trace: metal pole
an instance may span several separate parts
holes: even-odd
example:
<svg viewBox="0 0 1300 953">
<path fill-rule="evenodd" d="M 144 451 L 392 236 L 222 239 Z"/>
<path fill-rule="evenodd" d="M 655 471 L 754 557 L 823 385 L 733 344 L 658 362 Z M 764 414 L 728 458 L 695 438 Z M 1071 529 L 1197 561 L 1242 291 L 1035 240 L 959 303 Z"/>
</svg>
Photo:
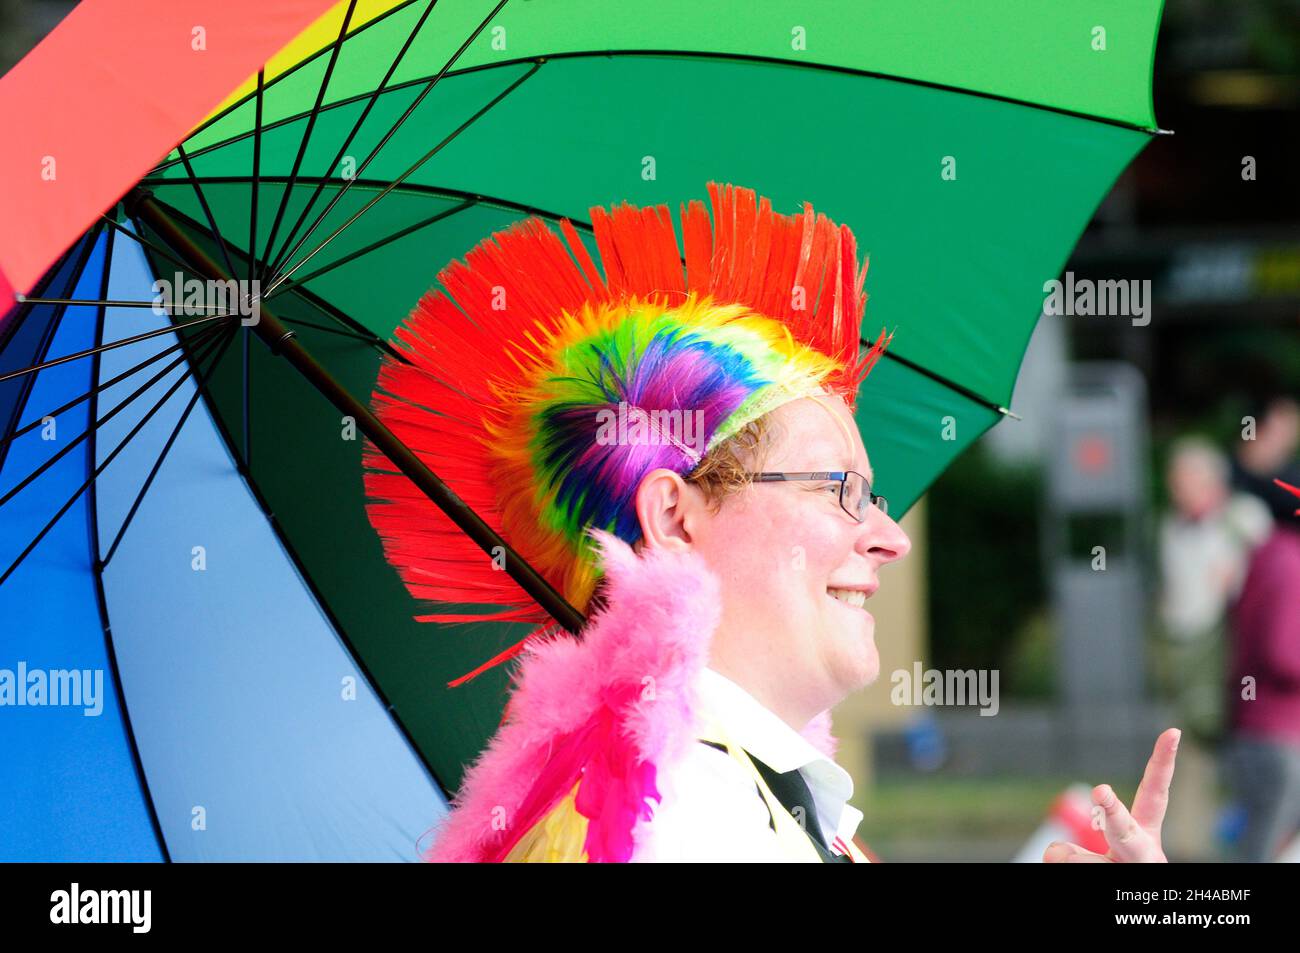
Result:
<svg viewBox="0 0 1300 953">
<path fill-rule="evenodd" d="M 471 509 L 364 405 L 337 382 L 295 338 L 295 334 L 261 303 L 259 321 L 252 327 L 273 353 L 284 358 L 339 410 L 355 419 L 360 430 L 437 506 L 490 557 L 495 552 L 505 554 L 505 571 L 565 629 L 577 635 L 585 625 L 586 619 L 475 512 Z M 137 186 L 125 199 L 129 213 L 147 223 L 205 279 L 228 281 L 221 268 L 170 219 L 148 191 Z"/>
</svg>

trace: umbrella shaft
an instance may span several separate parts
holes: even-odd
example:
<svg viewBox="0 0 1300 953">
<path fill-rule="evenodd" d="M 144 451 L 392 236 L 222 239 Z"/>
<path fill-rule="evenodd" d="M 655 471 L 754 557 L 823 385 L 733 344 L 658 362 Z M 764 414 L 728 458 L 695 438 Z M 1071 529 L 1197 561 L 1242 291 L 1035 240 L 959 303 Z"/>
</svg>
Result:
<svg viewBox="0 0 1300 953">
<path fill-rule="evenodd" d="M 585 625 L 585 617 L 543 578 L 379 420 L 366 405 L 352 395 L 294 338 L 294 334 L 261 303 L 259 320 L 251 326 L 275 354 L 282 356 L 339 410 L 355 419 L 357 426 L 411 481 L 489 556 L 505 553 L 505 571 L 565 629 L 577 635 Z M 148 191 L 136 188 L 127 198 L 128 211 L 150 225 L 205 279 L 228 280 L 219 266 L 170 219 Z"/>
</svg>

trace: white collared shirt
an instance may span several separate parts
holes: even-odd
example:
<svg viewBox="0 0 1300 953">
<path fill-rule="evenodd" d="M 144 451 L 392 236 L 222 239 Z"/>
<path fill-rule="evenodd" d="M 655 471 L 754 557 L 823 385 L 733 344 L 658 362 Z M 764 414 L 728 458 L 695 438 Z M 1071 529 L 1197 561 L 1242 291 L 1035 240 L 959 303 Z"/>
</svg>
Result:
<svg viewBox="0 0 1300 953">
<path fill-rule="evenodd" d="M 789 859 L 779 848 L 766 806 L 751 776 L 726 753 L 697 741 L 658 782 L 662 798 L 651 821 L 648 849 L 636 859 L 672 862 L 784 861 Z M 844 853 L 862 818 L 862 813 L 847 803 L 853 792 L 853 782 L 848 773 L 732 680 L 709 668 L 702 669 L 696 683 L 698 704 L 720 723 L 744 749 L 779 773 L 799 769 L 811 790 L 821 829 L 834 853 Z"/>
</svg>

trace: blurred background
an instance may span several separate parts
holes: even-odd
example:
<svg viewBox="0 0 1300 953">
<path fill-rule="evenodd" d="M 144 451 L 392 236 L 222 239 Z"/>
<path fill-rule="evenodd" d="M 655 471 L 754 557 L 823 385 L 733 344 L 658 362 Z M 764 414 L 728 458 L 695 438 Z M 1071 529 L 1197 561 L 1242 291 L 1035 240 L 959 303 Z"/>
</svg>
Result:
<svg viewBox="0 0 1300 953">
<path fill-rule="evenodd" d="M 1103 315 L 1044 315 L 1029 346 L 1008 418 L 962 456 L 903 522 L 915 544 L 913 558 L 893 567 L 877 601 L 881 679 L 836 712 L 842 761 L 857 780 L 863 839 L 883 861 L 1038 859 L 1050 838 L 1081 840 L 1088 822 L 1087 786 L 1107 781 L 1130 804 L 1155 739 L 1168 726 L 1184 729 L 1164 843 L 1171 860 L 1269 859 L 1284 852 L 1300 820 L 1300 700 L 1297 549 L 1300 501 L 1273 486 L 1274 475 L 1299 485 L 1300 396 L 1300 188 L 1300 0 L 1172 0 L 1165 9 L 1155 64 L 1155 104 L 1163 135 L 1144 150 L 1101 205 L 1066 269 L 1077 280 L 1150 281 L 1149 320 Z M 997 675 L 996 715 L 980 716 L 980 705 L 915 705 L 891 697 L 895 675 L 918 668 Z M 0 74 L 7 70 L 76 4 L 51 0 L 0 0 Z M 1257 678 L 1257 696 L 1242 699 L 1246 676 Z M 1289 658 L 1293 682 L 1277 675 Z"/>
</svg>

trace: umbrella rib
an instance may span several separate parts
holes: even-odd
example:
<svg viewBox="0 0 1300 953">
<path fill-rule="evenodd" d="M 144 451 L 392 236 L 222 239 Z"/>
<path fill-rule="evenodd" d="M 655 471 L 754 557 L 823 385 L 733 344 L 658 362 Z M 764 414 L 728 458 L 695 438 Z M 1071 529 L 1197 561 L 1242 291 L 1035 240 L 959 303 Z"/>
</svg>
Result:
<svg viewBox="0 0 1300 953">
<path fill-rule="evenodd" d="M 344 329 L 332 329 L 321 326 L 309 325 L 323 330 L 346 334 L 380 347 L 387 347 L 387 343 L 359 324 L 355 330 L 348 330 L 352 325 L 330 309 L 314 302 L 310 303 L 319 308 L 344 325 Z M 189 270 L 189 266 L 178 257 L 157 245 L 124 228 L 120 224 L 107 220 L 117 229 L 135 240 L 145 247 L 170 260 L 183 269 Z M 134 306 L 151 306 L 153 303 L 129 302 L 115 302 L 119 305 Z M 229 257 L 226 264 L 230 264 Z M 232 267 L 231 274 L 235 274 Z M 305 296 L 306 292 L 299 292 Z"/>
<path fill-rule="evenodd" d="M 80 486 L 0 577 L 0 586 L 4 583 L 90 485 L 117 456 L 126 445 L 166 402 L 171 396 L 193 373 L 193 367 L 186 370 L 150 410 L 142 418 L 94 471 L 88 479 Z M 88 436 L 92 432 L 89 428 L 71 444 L 53 457 L 22 484 L 0 501 L 0 506 L 24 485 Z M 109 417 L 95 424 L 96 429 Z"/>
<path fill-rule="evenodd" d="M 280 319 L 286 323 L 346 337 L 371 345 L 376 345 L 380 342 L 377 336 L 359 334 L 345 328 L 337 328 L 315 323 L 305 319 L 285 316 Z"/>
<path fill-rule="evenodd" d="M 338 167 L 352 142 L 369 116 L 371 110 L 380 98 L 398 68 L 421 29 L 428 18 L 438 0 L 429 0 L 429 4 L 420 15 L 420 20 L 417 20 L 398 52 L 377 87 L 371 92 L 357 96 L 351 96 L 347 100 L 349 104 L 360 99 L 368 100 L 363 109 L 352 125 L 352 129 L 343 142 L 326 170 L 326 174 Z M 316 199 L 320 198 L 321 192 L 324 188 L 325 177 L 321 177 L 311 195 L 303 206 L 303 211 L 299 212 L 293 226 L 285 236 L 285 241 L 273 257 L 273 263 L 278 263 L 290 242 L 294 241 L 294 235 L 298 234 L 298 229 L 302 228 L 303 223 L 316 204 Z M 300 116 L 296 116 L 289 121 L 295 122 L 299 120 Z M 401 84 L 406 87 L 406 82 Z M 274 264 L 269 267 L 274 268 Z"/>
<path fill-rule="evenodd" d="M 110 561 L 133 518 L 187 419 L 202 394 L 211 375 L 234 339 L 234 332 L 231 328 L 225 334 L 210 363 L 206 369 L 199 377 L 195 391 L 173 428 L 168 438 L 136 496 L 107 552 L 98 563 L 97 569 L 101 571 Z"/>
<path fill-rule="evenodd" d="M 8 439 L 15 440 L 36 427 L 46 417 L 56 417 L 80 403 L 106 391 L 113 386 L 138 373 L 146 367 L 184 346 L 186 342 L 181 341 L 153 355 L 109 380 L 96 385 L 89 391 L 44 414 L 34 418 L 30 423 L 14 431 Z M 210 337 L 216 331 L 220 330 L 220 326 L 213 326 L 196 332 L 190 343 L 194 346 Z"/>
<path fill-rule="evenodd" d="M 929 369 L 918 363 L 895 353 L 890 349 L 886 349 L 881 356 L 895 361 L 923 375 L 973 401 L 1004 416 L 1008 416 L 1018 420 L 1022 419 L 1015 413 L 993 401 L 986 398 L 969 388 Z M 870 348 L 873 343 L 860 338 L 860 345 Z"/>
<path fill-rule="evenodd" d="M 296 289 L 322 275 L 413 233 L 478 204 L 475 199 L 469 198 L 453 208 L 442 211 L 432 216 L 384 237 L 356 251 L 337 259 L 305 276 L 285 282 L 277 293 L 282 293 Z"/>
<path fill-rule="evenodd" d="M 90 432 L 100 428 L 186 359 L 185 355 L 181 354 L 122 401 L 102 418 L 95 420 L 91 426 L 76 437 L 3 495 L 0 499 L 0 509 L 15 496 L 87 438 Z"/>
<path fill-rule="evenodd" d="M 533 215 L 557 221 L 567 217 L 575 227 L 591 233 L 594 229 L 589 222 L 571 217 L 558 212 L 478 192 L 471 192 L 417 183 L 403 182 L 398 184 L 395 190 L 423 195 L 460 199 L 475 205 L 482 205 L 528 215 Z M 189 184 L 186 178 L 170 178 L 165 180 L 148 179 L 140 181 L 141 186 L 176 186 Z M 205 176 L 199 180 L 204 183 L 217 184 L 241 183 L 247 180 L 238 176 Z M 370 180 L 356 179 L 358 186 L 364 188 L 383 189 L 388 183 L 382 180 Z M 319 181 L 328 184 L 337 184 L 336 180 L 327 177 L 317 178 L 300 176 L 299 182 Z M 283 183 L 285 176 L 265 176 L 262 180 L 268 183 Z M 303 282 L 303 278 L 289 283 L 299 287 Z M 160 203 L 172 211 L 177 211 L 165 203 Z"/>
<path fill-rule="evenodd" d="M 77 251 L 77 256 L 63 289 L 64 293 L 73 293 L 83 274 L 91 253 L 98 241 L 100 226 L 96 225 L 89 233 Z M 55 334 L 66 310 L 66 306 L 59 305 L 57 314 L 53 315 L 42 336 L 42 340 L 36 351 L 38 365 L 46 359 Z M 5 430 L 6 434 L 17 425 L 36 379 L 30 376 L 19 385 L 20 390 Z M 2 469 L 13 437 L 0 434 L 0 469 Z M 8 324 L 14 328 L 19 320 L 27 321 L 32 309 L 23 303 L 20 313 L 14 316 Z M 43 290 L 49 290 L 57 277 L 57 273 L 49 275 L 42 285 Z M 0 376 L 0 382 L 21 375 L 22 371 Z M 66 260 L 66 254 L 55 267 L 56 271 Z M 7 346 L 8 340 L 2 342 Z M 67 254 L 72 254 L 71 248 Z"/>
<path fill-rule="evenodd" d="M 323 312 L 343 326 L 338 332 L 348 334 L 384 350 L 405 363 L 411 362 L 389 343 L 376 335 L 363 325 L 353 321 L 313 294 L 304 289 L 298 291 L 299 296 L 312 306 Z M 143 246 L 188 271 L 190 267 L 176 255 L 105 217 L 106 221 L 123 234 L 128 236 Z M 186 217 L 169 206 L 165 206 L 178 217 Z M 321 326 L 309 325 L 327 331 L 337 330 Z M 233 267 L 230 274 L 235 274 Z M 228 266 L 231 261 L 227 258 Z M 137 221 L 136 228 L 140 227 Z"/>
<path fill-rule="evenodd" d="M 230 317 L 242 317 L 236 312 L 228 312 L 141 333 L 125 339 L 94 347 L 58 358 L 0 375 L 0 382 L 10 379 L 34 373 L 44 369 L 131 344 L 154 337 L 171 333 L 179 329 L 194 327 Z M 97 305 L 99 301 L 85 301 L 86 305 Z"/>
<path fill-rule="evenodd" d="M 467 38 L 385 134 L 356 171 L 359 176 L 426 97 L 437 85 L 456 61 L 509 0 L 500 0 Z M 483 107 L 453 133 L 398 178 L 398 183 L 409 175 L 527 79 L 535 73 L 540 63 L 536 64 Z M 298 252 L 350 188 L 355 178 L 349 178 L 343 188 L 335 194 L 327 206 L 290 251 L 273 264 L 273 270 L 277 270 Z M 344 228 L 362 214 L 386 193 L 382 193 L 356 213 L 337 231 L 326 239 L 316 250 L 328 243 Z M 275 281 L 267 293 L 275 289 Z M 314 250 L 299 265 L 312 256 Z"/>
<path fill-rule="evenodd" d="M 304 302 L 340 324 L 340 330 L 351 334 L 388 353 L 395 359 L 408 364 L 412 362 L 388 341 L 380 337 L 364 325 L 339 310 L 326 300 L 303 288 L 297 286 L 294 291 Z M 293 317 L 288 320 L 299 320 Z"/>
<path fill-rule="evenodd" d="M 778 58 L 741 54 L 722 54 L 698 51 L 641 49 L 637 50 L 567 51 L 532 55 L 476 65 L 450 71 L 445 75 L 454 78 L 494 69 L 506 68 L 536 61 L 633 56 L 683 57 L 721 60 L 732 60 L 761 63 L 797 69 L 812 69 L 920 86 L 947 92 L 992 100 L 1141 132 L 1151 136 L 1172 135 L 1174 131 L 1148 127 L 1134 123 L 996 94 L 930 81 L 910 78 L 874 71 L 818 63 L 799 63 Z M 381 90 L 355 94 L 324 105 L 321 112 L 344 107 L 381 92 L 394 92 L 429 82 L 428 76 L 409 79 Z M 255 135 L 251 129 L 191 151 L 191 157 L 197 157 L 236 143 Z M 308 114 L 301 111 L 265 125 L 265 131 L 300 121 Z M 158 164 L 146 175 L 153 176 L 182 163 L 178 157 Z"/>
<path fill-rule="evenodd" d="M 182 143 L 177 148 L 187 171 L 190 175 L 197 198 L 218 244 L 223 258 L 232 277 L 237 274 L 227 246 L 199 182 L 194 179 L 194 170 Z"/>
<path fill-rule="evenodd" d="M 184 261 L 172 253 L 141 235 L 126 228 L 119 223 L 103 215 L 103 220 L 107 222 L 120 232 L 130 237 L 144 248 L 170 260 L 184 270 L 190 270 Z M 236 276 L 237 272 L 232 266 L 229 273 L 232 278 Z M 138 230 L 140 224 L 135 223 Z M 237 181 L 244 182 L 243 178 Z"/>
<path fill-rule="evenodd" d="M 18 294 L 17 300 L 39 304 L 55 304 L 69 306 L 115 307 L 128 308 L 163 308 L 167 306 L 154 300 L 148 301 L 141 301 L 106 299 L 29 298 Z M 224 308 L 227 305 L 206 305 L 192 304 L 183 306 L 188 310 L 198 311 Z"/>
<path fill-rule="evenodd" d="M 1076 110 L 1039 103 L 1004 95 L 971 89 L 943 83 L 853 67 L 809 62 L 796 62 L 782 58 L 740 53 L 719 53 L 707 51 L 645 48 L 593 51 L 579 50 L 524 56 L 475 65 L 453 72 L 453 76 L 525 63 L 542 56 L 547 60 L 646 56 L 730 60 L 768 64 L 800 70 L 804 69 L 837 73 L 896 82 L 1011 104 L 1119 127 L 1153 136 L 1172 135 L 1172 130 L 1143 126 L 1130 121 L 1099 116 Z"/>
<path fill-rule="evenodd" d="M 255 94 L 251 91 L 202 122 L 186 135 L 187 141 L 200 134 L 249 102 Z M 325 52 L 326 48 L 322 47 L 272 78 L 264 87 L 269 90 L 307 66 L 313 63 Z M 419 0 L 404 0 L 359 26 L 349 38 L 358 36 L 367 30 L 412 5 Z M 155 167 L 155 172 L 178 164 L 177 160 L 167 160 Z M 193 157 L 205 152 L 207 148 L 190 153 Z M 435 5 L 438 0 L 431 0 Z"/>
<path fill-rule="evenodd" d="M 326 171 L 328 173 L 336 168 L 380 97 L 436 4 L 437 0 L 431 0 L 415 24 L 375 90 L 357 97 L 348 97 L 348 103 L 363 98 L 367 99 L 366 104 Z M 323 189 L 323 176 L 287 234 L 283 244 L 271 260 L 277 264 L 310 212 Z M 290 121 L 296 121 L 301 117 L 297 116 Z"/>
<path fill-rule="evenodd" d="M 260 183 L 260 157 L 262 133 L 263 89 L 264 70 L 260 70 L 258 74 L 255 119 L 250 202 L 250 217 L 249 240 L 246 252 L 249 281 L 256 277 L 256 263 L 254 259 L 256 247 L 257 219 L 258 215 Z"/>
<path fill-rule="evenodd" d="M 292 290 L 305 295 L 304 284 L 313 278 L 375 249 L 384 243 L 394 240 L 432 223 L 440 217 L 460 211 L 472 204 L 496 207 L 556 220 L 564 217 L 560 213 L 486 195 L 428 186 L 416 183 L 401 183 L 398 187 L 404 191 L 463 199 L 463 205 L 416 224 L 327 265 L 302 278 L 283 282 L 287 287 L 276 289 L 276 293 Z M 904 365 L 968 399 L 1001 415 L 1020 420 L 1020 416 L 997 402 L 984 397 L 973 390 L 897 353 L 892 349 L 886 349 L 881 356 Z M 201 181 L 221 183 L 244 181 L 238 177 L 206 177 Z M 361 187 L 383 188 L 384 182 L 356 179 Z M 573 225 L 585 231 L 592 231 L 592 226 L 587 222 L 571 220 Z M 181 185 L 188 184 L 184 179 L 170 179 L 163 183 L 148 183 L 153 184 Z M 266 182 L 280 182 L 284 177 L 266 177 Z M 873 343 L 860 338 L 860 344 L 869 348 Z M 330 179 L 321 177 L 320 182 L 329 183 Z M 299 181 L 311 181 L 302 177 Z"/>
<path fill-rule="evenodd" d="M 260 153 L 262 129 L 264 69 L 258 72 L 253 160 L 253 173 L 251 194 L 249 242 L 247 247 L 248 271 L 249 286 L 260 298 L 260 284 L 256 283 L 258 276 L 258 268 L 256 260 L 258 210 L 260 203 Z M 245 325 L 242 337 L 242 381 L 243 427 L 242 467 L 251 468 L 251 437 L 249 401 L 251 366 L 249 331 Z"/>
<path fill-rule="evenodd" d="M 342 312 L 328 302 L 309 290 L 295 286 L 295 292 L 304 302 L 337 322 L 345 329 L 349 329 L 356 335 L 388 353 L 395 359 L 408 364 L 412 362 L 390 343 L 374 334 L 369 328 Z M 115 223 L 111 223 L 121 231 L 143 245 L 188 271 L 192 270 L 190 266 L 174 254 Z M 154 196 L 153 199 L 175 219 L 183 222 L 192 229 L 200 229 L 199 223 L 184 213 Z M 137 229 L 141 229 L 140 221 L 132 217 Z M 266 177 L 267 182 L 276 181 Z M 233 181 L 243 182 L 242 178 Z"/>
<path fill-rule="evenodd" d="M 521 76 L 447 136 L 359 209 L 289 270 L 278 275 L 267 290 L 265 297 L 270 297 L 279 286 L 371 208 L 400 185 L 421 166 L 537 72 L 541 64 L 535 64 L 533 68 Z M 291 258 L 315 229 L 314 225 L 286 258 Z M 343 195 L 356 179 L 352 179 L 335 196 L 335 202 Z M 331 209 L 326 208 L 316 223 L 320 223 Z"/>
<path fill-rule="evenodd" d="M 88 240 L 90 229 L 78 241 L 74 241 L 45 272 L 38 281 L 34 289 L 38 295 L 50 289 L 58 273 L 74 253 L 80 258 L 85 246 L 80 241 Z M 5 350 L 16 332 L 16 328 L 24 322 L 32 307 L 18 300 L 18 294 L 14 293 L 16 307 L 12 307 L 12 316 L 0 326 L 0 353 Z M 72 287 L 65 287 L 63 294 L 72 294 Z M 0 318 L 4 317 L 7 312 L 0 311 Z"/>
<path fill-rule="evenodd" d="M 306 128 L 300 142 L 287 186 L 283 189 L 275 218 L 262 255 L 263 262 L 268 260 L 282 221 L 289 197 L 301 168 L 303 160 L 331 78 L 355 11 L 357 0 L 350 0 L 338 37 L 332 45 L 328 62 L 312 109 L 307 119 Z M 261 271 L 258 276 L 259 280 L 265 277 L 267 271 Z"/>
<path fill-rule="evenodd" d="M 382 85 L 371 91 L 353 94 L 322 105 L 320 112 L 325 113 L 366 100 L 369 107 L 384 93 L 390 93 L 430 84 L 435 76 L 424 75 L 387 86 Z M 188 152 L 192 160 L 229 146 L 237 144 L 256 135 L 252 128 Z M 263 133 L 304 120 L 310 113 L 304 110 L 269 122 L 261 126 Z M 144 177 L 156 177 L 183 163 L 179 157 L 159 164 L 148 171 Z M 461 70 L 451 70 L 445 75 L 453 78 L 482 70 L 486 67 L 471 67 Z M 535 62 L 545 62 L 541 56 L 509 61 L 512 66 Z M 363 108 L 363 115 L 357 122 L 352 134 L 356 133 L 369 110 Z M 334 166 L 342 156 L 341 152 L 336 155 Z M 267 89 L 271 89 L 272 83 L 267 83 Z"/>
<path fill-rule="evenodd" d="M 401 82 L 391 87 L 385 85 L 396 70 L 402 58 L 438 0 L 429 0 L 429 4 L 389 70 L 385 78 L 375 90 L 356 94 L 337 100 L 322 107 L 322 113 L 366 99 L 376 100 L 382 92 L 403 89 L 429 82 L 430 76 L 423 76 Z M 241 141 L 253 135 L 253 130 L 248 130 L 191 151 L 191 157 L 196 158 L 227 145 Z M 302 120 L 306 113 L 299 112 L 274 121 L 263 126 L 263 132 Z M 180 158 L 163 161 L 155 166 L 147 175 L 156 175 L 180 164 Z M 270 90 L 288 73 L 279 75 L 266 84 L 266 89 Z M 197 128 L 187 136 L 187 141 L 207 128 L 207 124 Z M 353 131 L 353 136 L 370 110 L 367 106 Z M 371 24 L 367 23 L 358 28 L 349 38 L 357 36 Z M 253 94 L 249 93 L 238 105 L 246 104 Z M 335 166 L 342 155 L 342 150 L 335 160 Z M 408 0 L 408 5 L 417 1 Z"/>
<path fill-rule="evenodd" d="M 118 665 L 109 619 L 102 572 L 99 567 L 99 541 L 97 485 L 92 481 L 87 492 L 88 540 L 93 557 L 96 598 L 107 658 L 136 777 L 148 809 L 151 823 L 163 860 L 169 862 L 171 858 L 143 768 Z M 101 277 L 100 296 L 106 299 L 117 246 L 113 242 L 116 231 L 108 231 L 108 252 Z M 97 345 L 103 342 L 107 310 L 101 307 L 98 311 L 94 340 Z M 97 458 L 96 433 L 92 431 L 87 447 L 87 470 Z M 88 419 L 94 419 L 97 414 L 97 389 L 90 392 L 91 402 L 88 409 Z M 92 357 L 91 382 L 98 380 L 100 373 L 100 358 Z M 199 334 L 206 334 L 208 329 Z"/>
<path fill-rule="evenodd" d="M 240 463 L 245 470 L 251 468 L 251 438 L 250 415 L 250 385 L 251 367 L 250 338 L 251 332 L 246 324 L 242 329 L 241 335 L 242 351 L 242 366 L 243 454 Z"/>
</svg>

